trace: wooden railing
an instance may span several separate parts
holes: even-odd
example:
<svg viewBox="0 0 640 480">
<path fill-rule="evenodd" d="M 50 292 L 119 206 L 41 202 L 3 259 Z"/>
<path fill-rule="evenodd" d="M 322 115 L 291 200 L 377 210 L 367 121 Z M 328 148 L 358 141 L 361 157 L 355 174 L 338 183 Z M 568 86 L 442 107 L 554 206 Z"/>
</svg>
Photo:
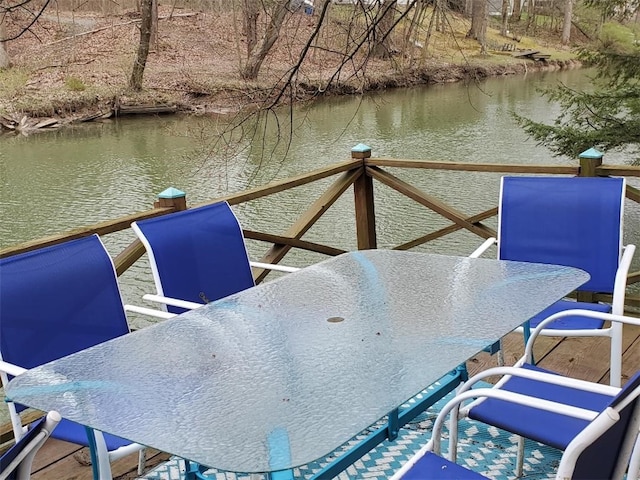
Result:
<svg viewBox="0 0 640 480">
<path fill-rule="evenodd" d="M 458 231 L 465 230 L 483 239 L 496 235 L 495 231 L 482 222 L 497 215 L 497 206 L 480 212 L 465 213 L 391 173 L 389 169 L 416 169 L 446 171 L 461 171 L 485 173 L 640 177 L 640 167 L 632 166 L 602 165 L 602 155 L 588 155 L 581 158 L 576 166 L 491 164 L 376 158 L 372 158 L 370 147 L 359 145 L 352 149 L 350 160 L 338 163 L 301 175 L 274 182 L 264 186 L 212 199 L 207 204 L 225 200 L 234 206 L 332 177 L 334 181 L 281 233 L 266 232 L 245 228 L 245 238 L 270 244 L 260 261 L 278 264 L 293 248 L 328 255 L 335 255 L 345 252 L 340 248 L 303 239 L 304 235 L 345 192 L 353 187 L 356 233 L 355 243 L 358 249 L 377 248 L 376 217 L 374 198 L 374 180 L 396 191 L 448 220 L 449 225 L 425 233 L 419 237 L 391 247 L 399 249 L 409 249 L 444 237 Z M 171 213 L 186 208 L 185 198 L 159 199 L 152 209 L 6 248 L 0 251 L 1 258 L 95 233 L 105 235 L 127 229 L 133 221 Z M 118 275 L 122 274 L 145 253 L 142 244 L 136 240 L 115 256 L 114 261 Z M 640 190 L 628 185 L 626 195 L 633 202 L 640 203 Z M 627 306 L 640 307 L 640 295 L 627 295 Z M 640 282 L 640 270 L 629 274 L 628 285 Z M 255 272 L 257 282 L 262 281 L 268 272 L 260 270 Z M 595 294 L 594 299 L 608 301 L 611 296 Z"/>
</svg>

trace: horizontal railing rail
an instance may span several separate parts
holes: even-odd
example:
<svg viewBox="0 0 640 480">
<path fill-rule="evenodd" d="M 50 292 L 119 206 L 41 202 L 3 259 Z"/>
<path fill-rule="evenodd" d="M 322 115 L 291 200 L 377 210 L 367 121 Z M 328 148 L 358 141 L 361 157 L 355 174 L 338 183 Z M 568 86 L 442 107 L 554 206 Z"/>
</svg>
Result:
<svg viewBox="0 0 640 480">
<path fill-rule="evenodd" d="M 390 247 L 404 250 L 413 248 L 463 230 L 484 239 L 495 235 L 495 231 L 483 222 L 497 215 L 497 206 L 473 213 L 466 213 L 394 174 L 411 169 L 474 172 L 500 174 L 527 174 L 640 177 L 640 167 L 621 165 L 603 165 L 600 158 L 580 158 L 580 165 L 526 165 L 459 162 L 381 158 L 372 158 L 370 149 L 362 144 L 352 150 L 351 159 L 296 176 L 272 182 L 267 185 L 225 195 L 194 206 L 200 206 L 225 200 L 234 205 L 256 200 L 322 180 L 332 179 L 332 183 L 321 192 L 298 216 L 284 232 L 277 233 L 261 231 L 245 226 L 244 232 L 246 239 L 267 244 L 267 248 L 260 261 L 277 264 L 293 249 L 333 256 L 345 252 L 341 248 L 307 240 L 303 237 L 335 202 L 349 190 L 353 190 L 357 242 L 358 249 L 377 248 L 376 217 L 374 202 L 374 181 L 391 189 L 421 205 L 447 220 L 450 224 Z M 128 229 L 133 221 L 169 214 L 187 207 L 183 198 L 181 203 L 166 200 L 157 204 L 153 209 L 74 229 L 70 231 L 23 243 L 0 250 L 0 258 L 9 256 L 96 233 L 101 236 Z M 121 275 L 144 255 L 144 246 L 136 239 L 114 257 L 117 274 Z M 628 184 L 626 195 L 633 202 L 640 203 L 640 190 Z M 626 305 L 640 307 L 640 295 L 628 295 Z M 640 283 L 640 270 L 629 274 L 628 285 Z M 256 282 L 262 281 L 269 272 L 262 270 L 255 270 Z M 611 301 L 610 296 L 595 294 L 595 300 Z"/>
</svg>

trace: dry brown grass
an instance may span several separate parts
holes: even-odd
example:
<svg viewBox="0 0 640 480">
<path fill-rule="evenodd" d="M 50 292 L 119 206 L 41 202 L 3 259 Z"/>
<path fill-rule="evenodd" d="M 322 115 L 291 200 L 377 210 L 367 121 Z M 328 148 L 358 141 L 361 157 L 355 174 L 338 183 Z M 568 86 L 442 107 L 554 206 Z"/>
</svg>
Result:
<svg viewBox="0 0 640 480">
<path fill-rule="evenodd" d="M 7 45 L 15 67 L 0 73 L 0 113 L 13 116 L 57 116 L 66 117 L 111 109 L 113 103 L 153 104 L 172 103 L 184 110 L 201 111 L 226 111 L 263 98 L 270 87 L 282 80 L 296 60 L 315 23 L 315 17 L 299 14 L 291 16 L 276 46 L 266 59 L 259 78 L 254 83 L 240 80 L 239 68 L 246 46 L 234 27 L 232 13 L 206 13 L 180 10 L 176 17 L 160 19 L 158 44 L 150 54 L 145 71 L 143 92 L 133 94 L 126 87 L 139 36 L 135 11 L 121 15 L 85 14 L 46 16 L 33 30 Z M 422 52 L 417 48 L 410 54 L 414 59 L 410 69 L 407 56 L 396 55 L 389 60 L 369 60 L 364 71 L 356 74 L 361 58 L 346 65 L 337 82 L 339 92 L 345 93 L 421 82 L 457 80 L 471 71 L 470 66 L 480 64 L 482 75 L 518 71 L 522 62 L 503 55 L 478 58 L 479 45 L 465 36 L 469 21 L 450 15 L 451 31 L 434 34 L 424 62 L 416 68 L 415 60 Z M 334 72 L 342 57 L 336 51 L 345 50 L 347 25 L 338 10 L 331 13 L 329 27 L 322 32 L 314 49 L 302 66 L 296 80 L 309 89 L 322 84 Z M 503 41 L 494 30 L 489 33 L 490 43 Z M 169 7 L 160 10 L 160 17 L 169 15 Z"/>
</svg>

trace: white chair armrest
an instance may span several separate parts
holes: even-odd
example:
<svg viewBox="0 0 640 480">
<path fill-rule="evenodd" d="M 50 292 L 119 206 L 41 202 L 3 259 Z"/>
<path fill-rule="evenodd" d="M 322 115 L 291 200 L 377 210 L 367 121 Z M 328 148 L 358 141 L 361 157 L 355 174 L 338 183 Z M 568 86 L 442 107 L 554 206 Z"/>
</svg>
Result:
<svg viewBox="0 0 640 480">
<path fill-rule="evenodd" d="M 463 402 L 473 399 L 494 398 L 572 417 L 591 421 L 599 415 L 600 411 L 593 411 L 555 402 L 531 397 L 524 395 L 492 388 L 478 388 L 457 393 L 439 412 L 433 427 L 431 439 L 411 458 L 389 480 L 400 480 L 412 466 L 430 450 L 441 456 L 441 435 L 444 424 L 448 415 L 453 411 L 451 421 L 457 421 L 456 413 Z M 513 367 L 498 367 L 498 369 L 504 368 L 513 369 Z M 451 451 L 448 457 L 451 461 Z"/>
<path fill-rule="evenodd" d="M 143 296 L 143 299 L 163 304 L 191 310 L 204 306 L 204 304 L 177 299 L 169 297 L 165 297 L 160 295 L 154 294 L 147 294 Z"/>
<path fill-rule="evenodd" d="M 539 325 L 533 330 L 525 348 L 525 353 L 521 360 L 529 362 L 532 360 L 533 345 L 536 339 L 541 333 L 547 325 L 556 320 L 563 317 L 576 315 L 591 318 L 601 319 L 606 321 L 610 321 L 614 323 L 618 323 L 636 325 L 640 326 L 640 318 L 638 318 L 602 312 L 588 310 L 574 309 L 559 312 L 548 317 L 539 323 Z M 587 330 L 588 334 L 583 336 L 598 336 L 597 332 Z M 559 335 L 563 331 L 558 331 Z"/>
<path fill-rule="evenodd" d="M 477 258 L 481 256 L 488 248 L 497 243 L 497 241 L 495 237 L 491 237 L 484 241 L 474 252 L 473 252 L 467 257 L 472 258 Z"/>
<path fill-rule="evenodd" d="M 3 361 L 0 360 L 0 371 L 13 376 L 17 376 L 27 371 L 25 368 Z"/>
<path fill-rule="evenodd" d="M 251 261 L 250 266 L 252 267 L 271 270 L 284 272 L 291 273 L 301 269 L 296 267 L 284 266 L 275 264 L 271 264 Z"/>
<path fill-rule="evenodd" d="M 132 312 L 158 318 L 167 319 L 172 318 L 175 314 L 159 310 L 133 305 L 128 305 L 124 305 L 125 312 Z"/>
<path fill-rule="evenodd" d="M 499 376 L 504 377 L 495 384 L 498 386 L 512 376 L 535 380 L 551 384 L 569 387 L 575 389 L 612 396 L 616 395 L 620 389 L 616 387 L 550 373 L 542 372 L 514 366 L 505 366 L 501 367 L 494 367 L 478 373 L 461 385 L 457 390 L 458 394 L 470 390 L 473 385 L 479 381 L 491 376 Z"/>
</svg>

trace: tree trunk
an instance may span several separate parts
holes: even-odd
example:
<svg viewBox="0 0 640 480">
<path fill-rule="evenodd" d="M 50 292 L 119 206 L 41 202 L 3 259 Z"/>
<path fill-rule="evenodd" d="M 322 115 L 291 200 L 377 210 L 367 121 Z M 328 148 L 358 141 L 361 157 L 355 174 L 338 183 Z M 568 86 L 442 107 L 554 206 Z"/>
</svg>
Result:
<svg viewBox="0 0 640 480">
<path fill-rule="evenodd" d="M 257 43 L 257 24 L 259 16 L 259 7 L 256 0 L 243 0 L 243 33 L 246 37 L 247 57 L 251 54 Z"/>
<path fill-rule="evenodd" d="M 434 8 L 437 8 L 438 12 L 436 27 L 437 31 L 441 33 L 445 34 L 447 30 L 446 15 L 447 4 L 445 0 L 435 0 Z"/>
<path fill-rule="evenodd" d="M 476 39 L 479 43 L 481 47 L 481 53 L 486 53 L 486 37 L 488 9 L 486 0 L 473 0 L 472 19 L 471 27 L 467 35 L 468 37 Z"/>
<path fill-rule="evenodd" d="M 521 14 L 522 0 L 514 0 L 513 10 L 512 15 L 512 21 L 519 22 L 521 19 Z"/>
<path fill-rule="evenodd" d="M 509 9 L 510 3 L 509 5 L 509 0 L 502 0 L 501 13 L 501 35 L 507 37 L 508 25 Z"/>
<path fill-rule="evenodd" d="M 374 57 L 381 58 L 389 58 L 393 50 L 390 33 L 394 25 L 397 0 L 380 0 L 378 12 L 375 22 L 374 29 L 373 43 L 371 47 L 371 52 Z"/>
<path fill-rule="evenodd" d="M 565 0 L 564 17 L 563 21 L 562 42 L 563 45 L 567 45 L 570 43 L 571 25 L 573 4 L 572 0 Z"/>
<path fill-rule="evenodd" d="M 465 8 L 464 13 L 467 18 L 472 18 L 473 6 L 473 0 L 465 0 Z"/>
<path fill-rule="evenodd" d="M 528 0 L 527 7 L 527 22 L 526 26 L 525 31 L 527 34 L 531 31 L 532 27 L 535 32 L 536 15 L 535 17 L 535 0 Z"/>
<path fill-rule="evenodd" d="M 427 56 L 427 52 L 430 41 L 432 35 L 433 29 L 437 19 L 437 9 L 434 7 L 430 21 L 427 30 L 421 57 L 420 60 L 420 66 L 423 66 L 426 60 Z"/>
<path fill-rule="evenodd" d="M 6 42 L 2 41 L 3 39 L 7 38 L 7 31 L 5 18 L 7 13 L 1 12 L 0 15 L 0 69 L 10 68 L 10 58 L 6 49 Z"/>
<path fill-rule="evenodd" d="M 129 83 L 129 87 L 134 90 L 138 91 L 142 89 L 142 84 L 144 71 L 149 51 L 152 22 L 152 0 L 142 0 L 142 16 L 140 28 L 140 40 L 136 58 L 134 62 L 132 72 Z"/>
<path fill-rule="evenodd" d="M 158 17 L 158 0 L 152 0 L 152 19 L 151 28 L 150 45 L 150 49 L 157 52 L 158 44 L 158 30 L 159 26 Z"/>
<path fill-rule="evenodd" d="M 424 3 L 420 1 L 415 3 L 412 17 L 407 29 L 404 34 L 402 51 L 403 55 L 410 57 L 410 64 L 412 64 L 414 47 L 416 40 L 414 40 L 414 32 L 416 32 L 418 25 L 421 25 L 424 18 Z"/>
<path fill-rule="evenodd" d="M 287 8 L 290 0 L 280 0 L 274 6 L 269 24 L 263 36 L 249 54 L 246 64 L 240 73 L 243 79 L 252 80 L 257 78 L 262 64 L 266 56 L 278 38 L 280 31 L 288 10 Z"/>
</svg>

